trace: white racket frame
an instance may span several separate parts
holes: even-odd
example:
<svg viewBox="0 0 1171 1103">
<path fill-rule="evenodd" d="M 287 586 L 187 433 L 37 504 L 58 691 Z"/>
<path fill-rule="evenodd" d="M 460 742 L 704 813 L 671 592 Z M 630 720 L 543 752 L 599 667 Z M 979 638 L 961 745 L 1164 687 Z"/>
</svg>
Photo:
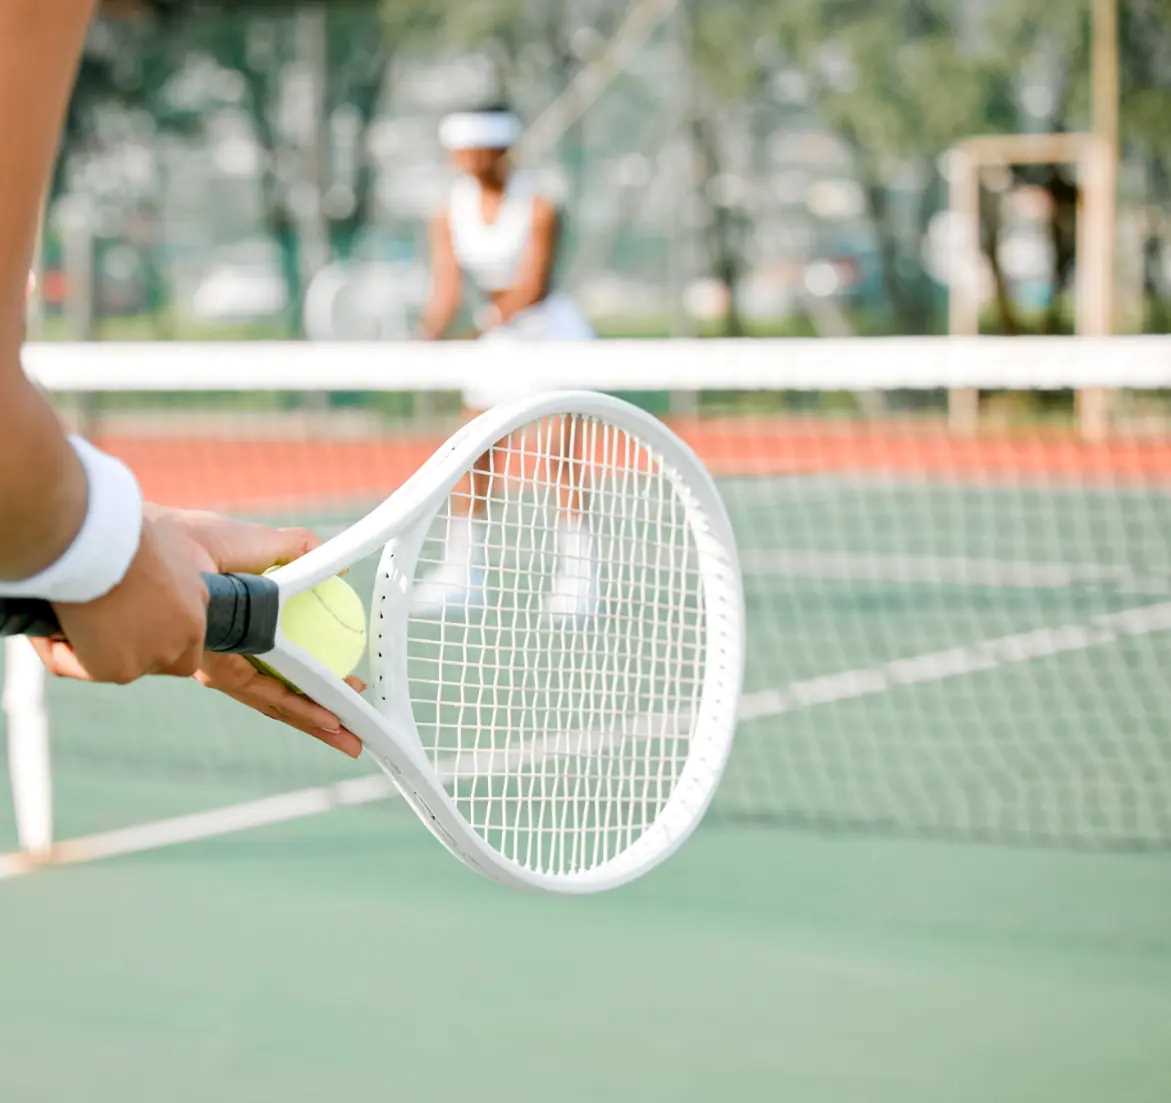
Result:
<svg viewBox="0 0 1171 1103">
<path fill-rule="evenodd" d="M 563 893 L 589 893 L 613 888 L 637 878 L 667 858 L 683 843 L 708 809 L 731 748 L 744 665 L 744 607 L 741 579 L 731 525 L 713 481 L 693 451 L 656 418 L 621 400 L 596 392 L 550 392 L 497 406 L 464 425 L 386 501 L 352 526 L 298 560 L 271 573 L 283 602 L 383 548 L 370 617 L 371 668 L 385 678 L 376 704 L 366 700 L 278 630 L 276 647 L 258 658 L 336 715 L 357 736 L 426 826 L 458 859 L 487 877 L 509 886 Z M 411 588 L 418 556 L 432 520 L 480 455 L 511 433 L 543 417 L 562 414 L 595 416 L 639 439 L 661 457 L 665 475 L 681 499 L 696 543 L 705 607 L 706 661 L 701 700 L 684 768 L 668 801 L 650 826 L 629 848 L 594 868 L 560 875 L 531 869 L 493 849 L 462 816 L 424 750 L 411 710 L 405 641 Z M 395 649 L 390 660 L 378 658 L 379 648 Z"/>
</svg>

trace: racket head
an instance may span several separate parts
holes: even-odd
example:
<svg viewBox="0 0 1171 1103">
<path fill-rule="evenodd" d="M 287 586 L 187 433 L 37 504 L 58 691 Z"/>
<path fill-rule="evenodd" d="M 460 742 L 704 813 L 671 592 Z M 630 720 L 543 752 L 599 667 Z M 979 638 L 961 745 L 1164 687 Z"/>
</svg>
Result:
<svg viewBox="0 0 1171 1103">
<path fill-rule="evenodd" d="M 675 851 L 698 823 L 710 803 L 730 751 L 744 662 L 744 610 L 740 575 L 730 523 L 712 480 L 694 453 L 659 421 L 628 403 L 592 392 L 556 392 L 499 406 L 468 423 L 396 495 L 400 530 L 384 546 L 370 610 L 371 705 L 408 750 L 409 765 L 380 759 L 425 823 L 463 860 L 506 884 L 563 892 L 592 892 L 614 887 L 645 873 Z M 439 604 L 418 600 L 436 574 L 442 573 L 461 524 L 481 530 L 469 538 L 463 583 L 447 581 L 456 596 Z M 419 775 L 433 784 L 429 792 L 414 787 Z"/>
</svg>

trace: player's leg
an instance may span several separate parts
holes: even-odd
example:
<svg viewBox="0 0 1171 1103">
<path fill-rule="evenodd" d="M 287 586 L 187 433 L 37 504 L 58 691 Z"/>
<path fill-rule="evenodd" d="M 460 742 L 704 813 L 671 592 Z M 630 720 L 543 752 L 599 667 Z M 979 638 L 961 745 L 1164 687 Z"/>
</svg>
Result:
<svg viewBox="0 0 1171 1103">
<path fill-rule="evenodd" d="M 599 600 L 599 585 L 596 541 L 589 524 L 590 489 L 589 474 L 597 445 L 595 424 L 579 417 L 561 418 L 552 445 L 551 465 L 558 490 L 555 536 L 556 565 L 553 580 L 541 604 L 545 615 L 555 618 L 587 617 L 595 614 Z"/>
<path fill-rule="evenodd" d="M 487 556 L 487 509 L 492 491 L 493 469 L 493 452 L 489 450 L 480 456 L 470 473 L 453 491 L 439 559 L 420 577 L 412 592 L 412 614 L 419 617 L 435 616 L 452 607 L 475 608 L 483 605 Z"/>
</svg>

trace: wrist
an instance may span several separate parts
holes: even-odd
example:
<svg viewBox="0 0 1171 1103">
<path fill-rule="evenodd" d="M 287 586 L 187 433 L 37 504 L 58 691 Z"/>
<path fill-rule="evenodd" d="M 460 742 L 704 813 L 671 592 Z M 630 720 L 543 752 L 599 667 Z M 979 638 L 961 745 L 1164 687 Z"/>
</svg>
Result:
<svg viewBox="0 0 1171 1103">
<path fill-rule="evenodd" d="M 97 450 L 79 437 L 70 437 L 69 442 L 85 473 L 87 488 L 86 510 L 80 529 L 69 545 L 54 562 L 31 577 L 18 581 L 0 581 L 0 594 L 16 597 L 35 597 L 57 602 L 82 603 L 98 599 L 119 584 L 128 570 L 138 548 L 143 517 L 141 496 L 135 477 L 120 461 Z"/>
</svg>

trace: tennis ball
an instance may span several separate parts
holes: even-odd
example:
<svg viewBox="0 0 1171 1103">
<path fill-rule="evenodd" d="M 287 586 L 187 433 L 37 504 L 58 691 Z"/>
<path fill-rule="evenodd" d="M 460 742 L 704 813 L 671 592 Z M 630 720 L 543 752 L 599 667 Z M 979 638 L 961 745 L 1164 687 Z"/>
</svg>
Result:
<svg viewBox="0 0 1171 1103">
<path fill-rule="evenodd" d="M 365 612 L 361 598 L 342 578 L 335 576 L 289 599 L 281 610 L 281 628 L 287 638 L 313 655 L 339 678 L 343 678 L 352 672 L 362 657 L 366 641 Z"/>
</svg>

